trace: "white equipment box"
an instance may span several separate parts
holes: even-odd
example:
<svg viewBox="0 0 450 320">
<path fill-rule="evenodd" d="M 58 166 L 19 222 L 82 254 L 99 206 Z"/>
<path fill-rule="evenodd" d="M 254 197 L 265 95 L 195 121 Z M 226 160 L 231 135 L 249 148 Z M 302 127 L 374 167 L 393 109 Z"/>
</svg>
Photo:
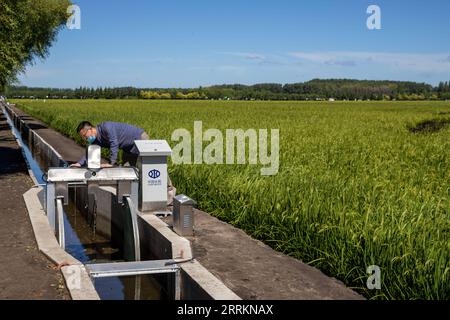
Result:
<svg viewBox="0 0 450 320">
<path fill-rule="evenodd" d="M 166 140 L 138 140 L 134 142 L 139 152 L 138 166 L 141 185 L 139 191 L 139 209 L 144 212 L 146 211 L 165 210 L 167 206 L 167 202 L 168 198 L 167 193 L 168 182 L 167 157 L 172 155 L 172 150 Z"/>
<path fill-rule="evenodd" d="M 89 145 L 87 149 L 87 165 L 89 169 L 100 169 L 101 167 L 101 147 L 98 145 Z"/>
</svg>

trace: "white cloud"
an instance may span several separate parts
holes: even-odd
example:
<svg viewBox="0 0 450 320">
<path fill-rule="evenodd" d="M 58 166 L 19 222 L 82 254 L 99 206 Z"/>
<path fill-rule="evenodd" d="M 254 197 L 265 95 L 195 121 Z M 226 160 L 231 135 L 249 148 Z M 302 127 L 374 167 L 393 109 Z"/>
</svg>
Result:
<svg viewBox="0 0 450 320">
<path fill-rule="evenodd" d="M 435 73 L 450 72 L 449 53 L 426 54 L 404 53 L 370 52 L 343 52 L 293 52 L 289 53 L 290 56 L 315 63 L 320 64 L 341 66 L 345 67 L 359 65 L 377 65 L 402 70 L 421 72 L 430 72 Z"/>
</svg>

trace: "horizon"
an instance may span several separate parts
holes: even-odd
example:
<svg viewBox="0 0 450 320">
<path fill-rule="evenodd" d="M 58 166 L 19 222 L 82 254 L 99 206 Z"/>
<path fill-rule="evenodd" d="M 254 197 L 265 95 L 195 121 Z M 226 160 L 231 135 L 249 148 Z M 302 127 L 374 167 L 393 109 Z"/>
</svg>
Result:
<svg viewBox="0 0 450 320">
<path fill-rule="evenodd" d="M 187 87 L 137 87 L 128 85 L 116 87 L 99 86 L 91 87 L 87 86 L 75 87 L 50 87 L 28 86 L 20 84 L 13 84 L 8 87 L 11 88 L 18 88 L 22 87 L 32 89 L 45 89 L 68 90 L 76 90 L 82 88 L 96 89 L 103 88 L 130 88 L 139 89 L 146 90 L 144 89 L 167 90 L 171 90 L 178 89 L 185 90 L 194 89 L 215 87 L 226 86 L 247 86 L 249 87 L 258 85 L 269 84 L 277 84 L 282 86 L 289 85 L 298 84 L 302 84 L 307 83 L 313 81 L 358 81 L 362 82 L 366 81 L 375 82 L 391 82 L 398 83 L 402 82 L 407 83 L 412 83 L 429 85 L 436 89 L 440 82 L 441 83 L 450 82 L 449 80 L 444 80 L 440 81 L 435 85 L 425 82 L 406 81 L 398 80 L 391 80 L 383 79 L 385 80 L 362 79 L 338 78 L 333 79 L 331 78 L 315 78 L 301 82 L 280 83 L 272 82 L 265 82 L 248 84 L 236 83 L 231 83 L 213 84 L 209 86 Z"/>
<path fill-rule="evenodd" d="M 345 5 L 329 0 L 323 0 L 312 3 L 287 0 L 281 2 L 267 1 L 241 1 L 213 2 L 202 0 L 191 2 L 177 0 L 163 1 L 151 1 L 137 0 L 131 4 L 118 1 L 99 0 L 95 1 L 80 0 L 75 2 L 81 9 L 81 30 L 62 29 L 45 61 L 38 60 L 20 76 L 18 85 L 49 88 L 107 87 L 166 88 L 197 88 L 223 84 L 302 83 L 315 78 L 325 79 L 348 78 L 426 83 L 435 86 L 440 82 L 450 80 L 450 43 L 444 40 L 450 38 L 450 29 L 446 13 L 450 11 L 450 2 L 443 0 L 429 2 L 400 0 L 394 2 L 385 0 L 371 1 L 348 0 Z M 368 5 L 379 5 L 381 12 L 381 30 L 369 30 L 366 23 L 371 14 L 367 14 Z"/>
</svg>

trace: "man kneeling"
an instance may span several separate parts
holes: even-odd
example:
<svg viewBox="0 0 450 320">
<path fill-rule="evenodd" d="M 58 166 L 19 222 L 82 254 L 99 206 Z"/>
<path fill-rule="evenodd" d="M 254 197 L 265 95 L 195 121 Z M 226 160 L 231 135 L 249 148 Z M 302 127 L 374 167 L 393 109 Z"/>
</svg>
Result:
<svg viewBox="0 0 450 320">
<path fill-rule="evenodd" d="M 110 149 L 110 155 L 109 164 L 103 164 L 102 167 L 111 167 L 117 164 L 118 153 L 120 148 L 123 152 L 122 160 L 125 166 L 136 166 L 139 152 L 134 142 L 136 140 L 149 140 L 149 136 L 144 129 L 126 123 L 110 122 L 103 122 L 95 127 L 88 121 L 82 121 L 77 127 L 77 133 L 89 144 L 99 145 L 101 147 Z M 168 178 L 168 205 L 172 204 L 176 191 L 171 182 L 170 178 Z M 87 161 L 86 156 L 84 156 L 76 163 L 71 165 L 71 167 L 81 167 L 86 165 Z"/>
</svg>

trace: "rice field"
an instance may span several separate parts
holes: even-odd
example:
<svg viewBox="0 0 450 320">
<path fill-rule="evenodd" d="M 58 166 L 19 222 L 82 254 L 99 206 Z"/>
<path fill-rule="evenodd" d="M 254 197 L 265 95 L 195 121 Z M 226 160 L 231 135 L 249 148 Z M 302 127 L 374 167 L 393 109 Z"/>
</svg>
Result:
<svg viewBox="0 0 450 320">
<path fill-rule="evenodd" d="M 276 176 L 260 176 L 260 165 L 170 165 L 169 172 L 178 192 L 187 194 L 198 201 L 198 207 L 244 230 L 279 251 L 299 259 L 342 281 L 368 298 L 377 299 L 450 299 L 450 114 L 450 102 L 339 102 L 195 101 L 89 100 L 18 100 L 19 107 L 61 132 L 81 142 L 74 131 L 78 123 L 86 119 L 96 123 L 107 120 L 131 123 L 144 128 L 152 139 L 168 139 L 172 146 L 171 135 L 175 129 L 184 128 L 193 131 L 194 121 L 203 120 L 203 128 L 232 129 L 280 129 L 280 167 Z M 369 290 L 366 285 L 368 275 L 366 268 L 375 264 L 381 268 L 381 290 Z"/>
</svg>

